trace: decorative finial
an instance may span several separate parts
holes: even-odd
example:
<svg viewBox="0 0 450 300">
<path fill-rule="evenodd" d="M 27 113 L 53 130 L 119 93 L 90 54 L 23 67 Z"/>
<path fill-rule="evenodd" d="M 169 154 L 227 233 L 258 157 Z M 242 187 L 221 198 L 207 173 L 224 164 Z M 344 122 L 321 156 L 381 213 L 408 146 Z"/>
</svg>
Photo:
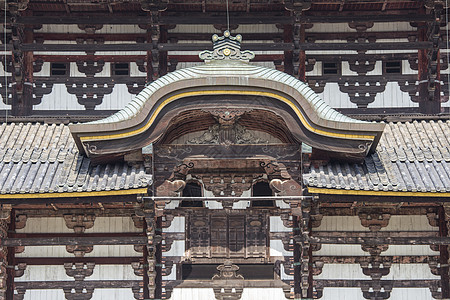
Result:
<svg viewBox="0 0 450 300">
<path fill-rule="evenodd" d="M 242 51 L 240 50 L 241 46 L 242 37 L 239 33 L 236 37 L 231 36 L 230 32 L 227 29 L 221 37 L 216 34 L 212 35 L 213 47 L 213 51 L 206 50 L 201 52 L 199 55 L 200 59 L 205 60 L 226 60 L 224 59 L 237 60 L 248 61 L 254 58 L 255 54 L 248 50 Z"/>
</svg>

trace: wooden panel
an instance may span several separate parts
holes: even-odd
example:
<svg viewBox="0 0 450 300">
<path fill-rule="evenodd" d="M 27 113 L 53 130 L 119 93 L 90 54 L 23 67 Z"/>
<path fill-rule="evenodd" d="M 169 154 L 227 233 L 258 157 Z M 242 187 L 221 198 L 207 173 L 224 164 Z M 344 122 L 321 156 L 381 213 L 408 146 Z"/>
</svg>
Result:
<svg viewBox="0 0 450 300">
<path fill-rule="evenodd" d="M 211 219 L 211 257 L 227 257 L 227 221 L 226 217 L 220 217 L 213 216 Z"/>
<path fill-rule="evenodd" d="M 241 257 L 245 256 L 245 216 L 230 216 L 228 220 L 229 229 L 228 234 L 229 239 L 228 243 L 229 247 L 229 253 L 230 257 Z M 248 234 L 246 238 L 249 238 Z"/>
<path fill-rule="evenodd" d="M 247 230 L 246 235 L 247 241 L 246 245 L 247 249 L 247 257 L 265 257 L 266 253 L 267 241 L 267 223 L 265 215 L 247 215 Z"/>
<path fill-rule="evenodd" d="M 191 216 L 190 220 L 190 229 L 188 243 L 191 256 L 196 257 L 210 257 L 209 245 L 210 247 L 209 240 L 210 234 L 209 225 L 209 221 L 207 217 L 203 216 Z"/>
</svg>

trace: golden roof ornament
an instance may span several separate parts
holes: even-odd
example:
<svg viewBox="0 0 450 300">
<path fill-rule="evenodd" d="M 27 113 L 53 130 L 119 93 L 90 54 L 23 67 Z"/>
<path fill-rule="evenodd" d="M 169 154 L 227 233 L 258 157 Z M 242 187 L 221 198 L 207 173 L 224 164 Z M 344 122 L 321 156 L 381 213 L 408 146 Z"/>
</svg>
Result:
<svg viewBox="0 0 450 300">
<path fill-rule="evenodd" d="M 242 36 L 239 34 L 234 37 L 231 34 L 227 29 L 221 37 L 216 34 L 212 35 L 213 47 L 213 51 L 206 50 L 201 52 L 199 55 L 200 59 L 207 61 L 216 60 L 238 60 L 247 62 L 255 57 L 255 54 L 251 51 L 247 50 L 241 51 L 241 46 Z"/>
</svg>

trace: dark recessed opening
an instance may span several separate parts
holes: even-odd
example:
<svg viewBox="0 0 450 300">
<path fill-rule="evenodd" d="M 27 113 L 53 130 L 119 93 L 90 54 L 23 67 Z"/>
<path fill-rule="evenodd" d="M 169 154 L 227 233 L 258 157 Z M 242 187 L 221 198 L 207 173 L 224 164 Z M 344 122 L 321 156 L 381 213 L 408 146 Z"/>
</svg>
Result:
<svg viewBox="0 0 450 300">
<path fill-rule="evenodd" d="M 252 195 L 255 197 L 263 197 L 267 196 L 268 197 L 273 196 L 273 192 L 271 188 L 270 187 L 268 182 L 261 181 L 254 184 L 252 188 Z M 272 200 L 254 200 L 250 203 L 252 203 L 251 207 L 274 207 L 274 201 Z"/>
<path fill-rule="evenodd" d="M 51 63 L 50 67 L 51 71 L 51 75 L 64 76 L 68 75 L 68 69 L 69 71 L 68 64 L 66 63 L 61 63 L 53 62 L 55 63 Z"/>
<path fill-rule="evenodd" d="M 339 72 L 338 64 L 333 62 L 324 62 L 323 65 L 323 74 L 338 74 Z"/>
<path fill-rule="evenodd" d="M 401 65 L 401 61 L 387 61 L 389 62 L 385 62 L 385 72 L 391 74 L 401 74 L 402 70 Z"/>
<path fill-rule="evenodd" d="M 116 63 L 112 64 L 112 74 L 118 76 L 128 76 L 129 74 L 129 64 L 127 63 Z"/>
<path fill-rule="evenodd" d="M 182 192 L 182 197 L 202 197 L 202 190 L 201 185 L 195 182 L 188 182 Z M 180 206 L 183 207 L 203 207 L 203 202 L 200 200 L 182 200 Z"/>
</svg>

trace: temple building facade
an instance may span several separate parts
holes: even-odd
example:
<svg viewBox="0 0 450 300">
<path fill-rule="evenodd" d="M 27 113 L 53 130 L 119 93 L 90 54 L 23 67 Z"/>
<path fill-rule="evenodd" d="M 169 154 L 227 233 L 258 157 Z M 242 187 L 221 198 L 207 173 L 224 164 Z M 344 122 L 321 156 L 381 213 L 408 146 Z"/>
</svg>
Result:
<svg viewBox="0 0 450 300">
<path fill-rule="evenodd" d="M 450 243 L 450 154 L 448 10 L 444 1 L 381 0 L 189 1 L 155 0 L 125 1 L 57 0 L 4 0 L 0 97 L 0 300 L 170 299 L 177 300 L 370 299 L 450 299 L 449 247 Z"/>
</svg>

